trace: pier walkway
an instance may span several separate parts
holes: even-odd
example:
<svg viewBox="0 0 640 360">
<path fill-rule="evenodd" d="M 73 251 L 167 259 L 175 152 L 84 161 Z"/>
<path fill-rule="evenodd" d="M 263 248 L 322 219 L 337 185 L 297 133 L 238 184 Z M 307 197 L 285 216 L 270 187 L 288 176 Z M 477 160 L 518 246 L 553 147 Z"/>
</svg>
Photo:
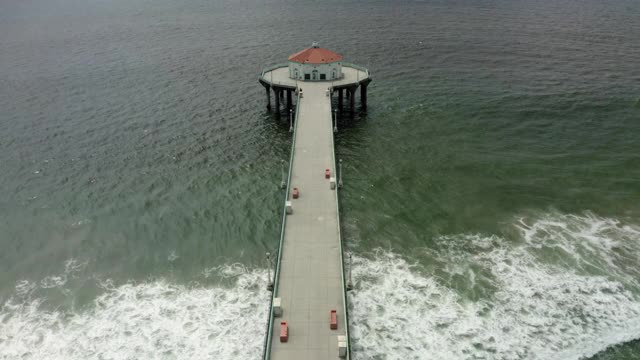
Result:
<svg viewBox="0 0 640 360">
<path fill-rule="evenodd" d="M 292 87 L 298 91 L 296 117 L 294 124 L 293 141 L 286 200 L 292 203 L 292 213 L 284 216 L 282 233 L 274 282 L 273 299 L 279 298 L 281 302 L 282 317 L 275 317 L 272 303 L 264 356 L 264 360 L 323 360 L 340 358 L 338 336 L 344 336 L 342 359 L 350 359 L 350 353 L 344 265 L 340 229 L 337 186 L 332 190 L 330 180 L 325 177 L 325 169 L 329 169 L 332 177 L 336 177 L 336 164 L 334 149 L 331 95 L 336 89 L 335 85 L 356 87 L 362 82 L 368 83 L 368 71 L 347 67 L 344 79 L 335 82 L 327 81 L 295 81 L 288 78 L 288 73 L 280 67 L 275 67 L 261 74 L 260 81 L 268 90 L 277 86 L 286 89 Z M 280 342 L 281 321 L 287 321 L 289 333 L 287 342 Z M 337 329 L 330 329 L 330 319 L 331 310 L 337 311 Z M 299 198 L 293 199 L 293 188 L 299 189 Z"/>
<path fill-rule="evenodd" d="M 282 320 L 288 322 L 290 335 L 287 343 L 281 343 L 279 339 L 280 321 L 274 321 L 270 360 L 288 359 L 338 359 L 338 335 L 346 335 L 346 325 L 342 263 L 338 213 L 337 190 L 332 190 L 324 172 L 327 167 L 335 175 L 331 108 L 330 97 L 326 96 L 327 83 L 306 83 L 302 86 L 303 98 L 299 99 L 293 162 L 289 189 L 296 187 L 301 191 L 298 200 L 288 196 L 293 206 L 293 214 L 287 215 L 280 267 L 279 282 L 277 297 L 281 298 L 283 313 Z M 338 330 L 331 330 L 329 324 L 330 310 L 337 310 L 338 320 Z"/>
</svg>

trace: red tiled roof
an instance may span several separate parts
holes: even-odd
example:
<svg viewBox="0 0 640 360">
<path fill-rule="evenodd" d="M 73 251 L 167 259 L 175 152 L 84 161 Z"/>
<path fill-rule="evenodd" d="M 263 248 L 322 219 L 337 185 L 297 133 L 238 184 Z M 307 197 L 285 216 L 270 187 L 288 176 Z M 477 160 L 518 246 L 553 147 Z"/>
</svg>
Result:
<svg viewBox="0 0 640 360">
<path fill-rule="evenodd" d="M 288 60 L 293 62 L 304 63 L 316 64 L 331 63 L 343 60 L 342 59 L 342 56 L 338 54 L 327 49 L 316 47 L 311 47 L 298 52 L 289 56 Z"/>
</svg>

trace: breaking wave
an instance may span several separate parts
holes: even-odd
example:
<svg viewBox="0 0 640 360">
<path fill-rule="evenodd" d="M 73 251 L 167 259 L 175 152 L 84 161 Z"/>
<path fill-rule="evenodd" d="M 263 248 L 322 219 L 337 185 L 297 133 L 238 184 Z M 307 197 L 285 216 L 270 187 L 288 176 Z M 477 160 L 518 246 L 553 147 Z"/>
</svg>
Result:
<svg viewBox="0 0 640 360">
<path fill-rule="evenodd" d="M 589 214 L 577 216 L 554 213 L 531 219 L 516 219 L 513 224 L 514 236 L 463 234 L 438 237 L 429 247 L 417 249 L 408 257 L 387 250 L 378 250 L 366 256 L 354 256 L 353 277 L 356 287 L 349 295 L 353 359 L 579 359 L 591 356 L 610 346 L 640 337 L 640 286 L 637 282 L 640 259 L 640 229 L 614 220 Z M 0 359 L 260 359 L 263 344 L 269 293 L 265 291 L 266 275 L 264 270 L 253 270 L 237 263 L 203 270 L 201 279 L 206 283 L 214 276 L 226 285 L 180 285 L 167 280 L 120 284 L 107 280 L 97 281 L 103 292 L 85 306 L 48 307 L 46 292 L 53 291 L 74 298 L 73 280 L 83 274 L 86 263 L 69 259 L 63 272 L 37 281 L 19 281 L 12 296 L 0 307 Z"/>
<path fill-rule="evenodd" d="M 82 264 L 70 259 L 63 274 L 49 277 L 39 282 L 22 281 L 17 284 L 14 296 L 3 305 L 0 311 L 0 359 L 229 359 L 256 359 L 261 356 L 268 309 L 268 293 L 265 289 L 266 277 L 263 271 L 249 270 L 240 265 L 230 265 L 204 270 L 205 278 L 216 274 L 233 281 L 232 287 L 181 286 L 164 280 L 141 283 L 131 283 L 115 286 L 112 281 L 99 281 L 104 291 L 86 309 L 74 310 L 48 309 L 43 298 L 35 295 L 43 289 L 54 288 L 64 289 L 68 279 L 81 270 Z"/>
<path fill-rule="evenodd" d="M 583 216 L 556 214 L 548 214 L 534 220 L 518 219 L 515 224 L 518 234 L 516 242 L 501 237 L 466 234 L 437 238 L 435 249 L 424 250 L 439 264 L 439 272 L 409 261 L 391 252 L 379 250 L 370 257 L 354 257 L 353 276 L 357 288 L 350 293 L 351 325 L 354 359 L 576 359 L 592 356 L 610 346 L 640 337 L 640 314 L 639 287 L 636 281 L 640 252 L 640 230 L 613 219 L 601 218 L 589 213 Z M 477 289 L 491 289 L 481 294 Z"/>
</svg>

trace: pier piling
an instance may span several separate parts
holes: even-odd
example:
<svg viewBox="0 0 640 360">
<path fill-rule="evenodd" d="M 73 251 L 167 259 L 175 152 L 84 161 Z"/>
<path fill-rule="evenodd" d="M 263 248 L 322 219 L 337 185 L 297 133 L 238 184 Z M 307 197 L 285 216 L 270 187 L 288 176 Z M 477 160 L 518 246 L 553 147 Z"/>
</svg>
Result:
<svg viewBox="0 0 640 360">
<path fill-rule="evenodd" d="M 367 90 L 368 82 L 365 82 L 360 85 L 361 92 L 360 96 L 361 102 L 361 106 L 366 109 L 367 105 Z"/>
<path fill-rule="evenodd" d="M 267 110 L 270 111 L 271 111 L 271 101 L 270 90 L 270 86 L 265 86 L 267 102 Z"/>
<path fill-rule="evenodd" d="M 355 92 L 357 88 L 358 87 L 352 87 L 354 88 L 350 88 L 349 90 L 350 98 L 349 96 L 350 104 L 350 110 L 353 115 L 355 108 Z"/>
<path fill-rule="evenodd" d="M 274 92 L 275 96 L 275 110 L 276 114 L 279 114 L 280 110 L 280 98 L 281 90 L 275 87 L 273 87 Z"/>
</svg>

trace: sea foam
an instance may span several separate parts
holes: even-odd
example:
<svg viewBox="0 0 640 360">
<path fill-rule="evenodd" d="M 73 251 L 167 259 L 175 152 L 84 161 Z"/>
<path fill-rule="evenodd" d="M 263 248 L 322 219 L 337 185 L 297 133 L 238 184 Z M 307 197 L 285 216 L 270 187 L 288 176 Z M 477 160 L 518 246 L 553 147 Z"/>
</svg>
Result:
<svg viewBox="0 0 640 360">
<path fill-rule="evenodd" d="M 590 356 L 611 345 L 638 338 L 640 334 L 640 286 L 636 283 L 640 251 L 640 230 L 619 221 L 588 214 L 578 216 L 550 213 L 533 218 L 515 219 L 512 227 L 517 235 L 509 239 L 495 235 L 461 234 L 438 237 L 433 247 L 415 250 L 428 252 L 437 264 L 419 264 L 411 258 L 386 249 L 354 256 L 353 277 L 356 287 L 349 295 L 353 359 L 578 359 Z M 110 280 L 99 281 L 103 293 L 80 309 L 50 309 L 42 292 L 57 291 L 73 298 L 70 281 L 83 274 L 86 263 L 70 259 L 60 274 L 54 274 L 39 281 L 19 281 L 12 296 L 0 308 L 0 359 L 260 359 L 262 352 L 270 293 L 265 291 L 266 275 L 264 270 L 233 264 L 204 269 L 201 274 L 204 284 L 214 276 L 227 285 L 184 285 L 165 280 L 118 284 Z"/>
<path fill-rule="evenodd" d="M 65 277 L 77 267 L 77 262 L 67 262 L 67 271 L 61 275 L 51 276 L 38 283 L 21 281 L 17 284 L 15 296 L 4 304 L 0 312 L 0 359 L 259 359 L 262 353 L 268 310 L 268 297 L 270 293 L 265 290 L 266 276 L 263 271 L 253 271 L 237 266 L 223 266 L 216 269 L 226 277 L 235 276 L 232 287 L 211 287 L 178 285 L 164 280 L 141 283 L 129 283 L 115 286 L 112 281 L 102 281 L 101 286 L 105 291 L 86 308 L 72 311 L 46 310 L 43 299 L 33 296 L 40 287 L 64 286 Z M 215 270 L 209 269 L 209 275 Z"/>
<path fill-rule="evenodd" d="M 466 275 L 471 288 L 479 275 L 494 289 L 486 295 L 473 300 L 466 294 L 449 286 L 447 279 L 432 273 L 425 267 L 411 262 L 392 252 L 380 250 L 367 257 L 354 257 L 353 273 L 356 289 L 350 293 L 351 323 L 354 359 L 578 359 L 591 356 L 611 345 L 640 337 L 640 304 L 637 285 L 631 279 L 637 268 L 640 244 L 640 233 L 636 228 L 621 225 L 618 220 L 601 218 L 590 213 L 583 216 L 549 214 L 533 220 L 518 219 L 515 224 L 521 236 L 514 242 L 500 237 L 468 234 L 441 237 L 436 241 L 444 244 L 436 253 L 445 270 L 456 275 Z M 546 262 L 539 250 L 544 247 L 565 249 L 576 260 L 565 263 L 554 261 Z M 608 273 L 598 273 L 604 265 L 611 266 Z"/>
</svg>

